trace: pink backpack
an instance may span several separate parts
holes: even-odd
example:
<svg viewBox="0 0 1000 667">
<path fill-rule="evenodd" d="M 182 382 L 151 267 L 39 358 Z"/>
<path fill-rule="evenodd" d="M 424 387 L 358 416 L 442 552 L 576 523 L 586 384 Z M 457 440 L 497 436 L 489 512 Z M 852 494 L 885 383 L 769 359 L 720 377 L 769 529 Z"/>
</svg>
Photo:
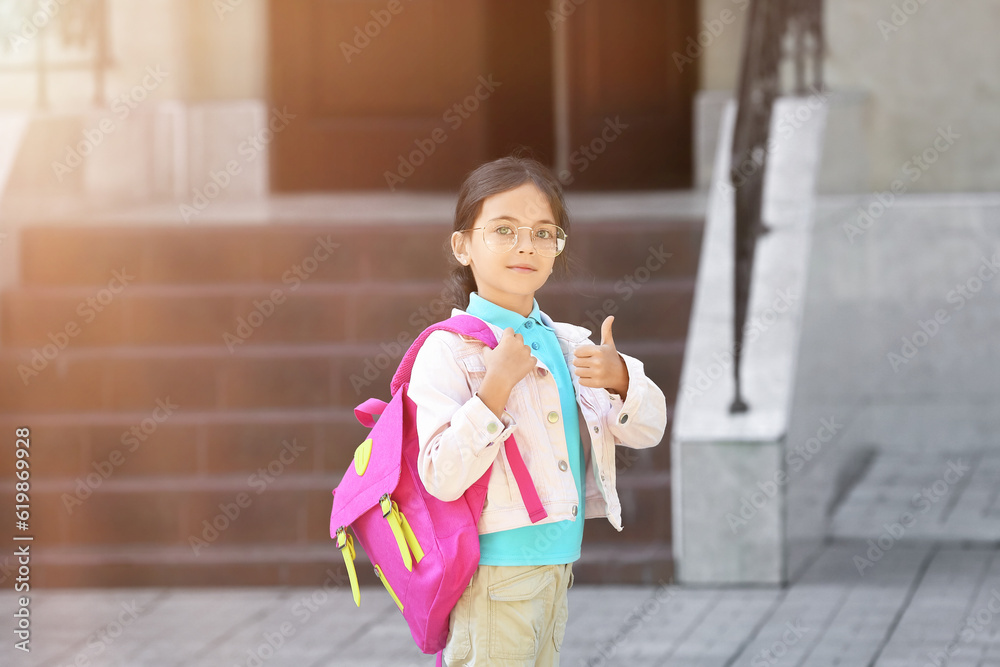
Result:
<svg viewBox="0 0 1000 667">
<path fill-rule="evenodd" d="M 355 408 L 355 415 L 364 426 L 372 428 L 367 439 L 356 450 L 353 463 L 334 492 L 330 531 L 344 557 L 356 604 L 360 607 L 360 595 L 354 563 L 356 551 L 348 525 L 368 555 L 376 574 L 400 609 L 420 650 L 425 653 L 440 652 L 445 646 L 449 630 L 449 615 L 475 573 L 480 557 L 477 525 L 481 515 L 491 470 L 487 470 L 459 499 L 446 503 L 429 494 L 421 482 L 417 471 L 418 441 L 415 405 L 406 395 L 413 363 L 421 344 L 431 332 L 441 329 L 474 337 L 492 348 L 498 344 L 492 330 L 480 320 L 468 315 L 459 315 L 426 328 L 408 349 L 391 382 L 391 399 L 388 404 L 372 397 Z M 512 435 L 503 445 L 532 523 L 547 517 Z"/>
</svg>

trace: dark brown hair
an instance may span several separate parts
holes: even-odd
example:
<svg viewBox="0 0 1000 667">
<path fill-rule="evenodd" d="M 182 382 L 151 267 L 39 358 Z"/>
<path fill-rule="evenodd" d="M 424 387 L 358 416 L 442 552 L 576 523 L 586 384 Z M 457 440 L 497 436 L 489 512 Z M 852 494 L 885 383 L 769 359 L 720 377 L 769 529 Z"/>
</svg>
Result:
<svg viewBox="0 0 1000 667">
<path fill-rule="evenodd" d="M 470 229 L 481 212 L 483 202 L 487 197 L 513 189 L 527 183 L 533 183 L 547 198 L 556 222 L 569 236 L 570 230 L 569 219 L 560 183 L 550 169 L 533 158 L 520 156 L 516 154 L 483 164 L 468 174 L 461 186 L 457 200 L 453 232 Z M 448 247 L 451 269 L 447 284 L 450 305 L 465 310 L 468 306 L 471 292 L 478 290 L 471 266 L 459 264 L 451 249 L 449 236 Z M 554 266 L 561 276 L 569 272 L 568 243 L 567 248 L 555 258 Z"/>
</svg>

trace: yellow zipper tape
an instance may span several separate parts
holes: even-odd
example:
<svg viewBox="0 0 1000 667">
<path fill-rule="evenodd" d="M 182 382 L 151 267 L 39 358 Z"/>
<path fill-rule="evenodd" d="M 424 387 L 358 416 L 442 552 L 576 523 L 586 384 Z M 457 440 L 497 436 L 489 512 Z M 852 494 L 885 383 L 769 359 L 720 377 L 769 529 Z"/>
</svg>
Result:
<svg viewBox="0 0 1000 667">
<path fill-rule="evenodd" d="M 394 500 L 392 506 L 393 512 L 398 516 L 406 542 L 412 552 L 417 564 L 424 558 L 424 553 L 413 531 L 405 517 Z"/>
<path fill-rule="evenodd" d="M 356 551 L 354 546 L 353 537 L 345 531 L 344 527 L 340 527 L 337 532 L 337 544 L 344 558 L 345 564 L 348 571 L 353 596 L 356 606 L 360 607 L 360 592 L 354 562 L 356 555 Z"/>
<path fill-rule="evenodd" d="M 384 517 L 388 522 L 397 543 L 403 562 L 408 571 L 412 571 L 412 560 L 408 546 L 399 518 L 398 509 L 396 509 L 388 494 L 384 494 L 380 500 L 381 509 Z"/>
<path fill-rule="evenodd" d="M 391 587 L 379 565 L 375 563 L 374 568 L 376 574 L 387 590 L 401 611 L 403 611 L 403 605 Z"/>
</svg>

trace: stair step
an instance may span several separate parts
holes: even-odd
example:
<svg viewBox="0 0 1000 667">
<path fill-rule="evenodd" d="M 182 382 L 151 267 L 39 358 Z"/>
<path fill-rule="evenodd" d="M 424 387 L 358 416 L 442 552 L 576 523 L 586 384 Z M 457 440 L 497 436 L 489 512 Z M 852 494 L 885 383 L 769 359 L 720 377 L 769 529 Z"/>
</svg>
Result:
<svg viewBox="0 0 1000 667">
<path fill-rule="evenodd" d="M 260 585 L 350 587 L 342 557 L 331 540 L 324 544 L 295 545 L 264 543 L 236 545 L 216 545 L 196 555 L 186 546 L 155 546 L 127 544 L 108 546 L 49 546 L 32 557 L 32 579 L 39 587 L 204 586 L 237 586 Z M 673 581 L 673 561 L 670 543 L 659 542 L 643 545 L 593 542 L 584 545 L 580 560 L 573 564 L 575 584 L 661 584 Z M 372 571 L 363 549 L 358 549 L 356 567 L 363 602 L 371 596 L 387 595 Z"/>
<path fill-rule="evenodd" d="M 113 271 L 124 271 L 130 284 L 167 283 L 183 284 L 261 282 L 333 282 L 350 283 L 385 280 L 443 279 L 450 254 L 451 224 L 445 221 L 439 224 L 380 225 L 376 223 L 325 225 L 311 225 L 99 226 L 76 227 L 37 225 L 22 230 L 21 278 L 24 285 L 58 285 L 63 284 L 105 286 L 114 279 Z M 657 272 L 666 275 L 695 275 L 703 225 L 702 218 L 666 217 L 643 220 L 613 220 L 600 223 L 582 223 L 571 228 L 572 253 L 590 274 L 615 276 L 621 266 L 638 269 L 659 248 L 672 255 Z"/>
<path fill-rule="evenodd" d="M 0 432 L 10 433 L 28 423 L 34 446 L 31 459 L 36 485 L 55 481 L 71 484 L 70 493 L 79 479 L 88 487 L 98 487 L 117 479 L 148 479 L 164 475 L 187 475 L 199 480 L 213 476 L 240 473 L 248 474 L 279 465 L 274 462 L 287 442 L 307 450 L 286 467 L 289 472 L 323 474 L 339 478 L 358 445 L 370 432 L 357 421 L 351 408 L 307 410 L 179 411 L 160 423 L 150 412 L 61 414 L 43 415 L 26 420 L 22 417 L 0 418 Z M 670 469 L 668 435 L 658 447 L 640 450 L 621 447 L 615 452 L 620 476 L 629 471 L 661 471 Z M 13 479 L 15 457 L 0 458 L 0 479 Z"/>
<path fill-rule="evenodd" d="M 0 297 L 0 343 L 6 348 L 48 349 L 49 356 L 57 349 L 96 346 L 175 344 L 179 345 L 216 344 L 227 349 L 263 344 L 412 339 L 427 325 L 450 316 L 452 308 L 443 302 L 441 281 L 413 281 L 404 284 L 378 283 L 363 285 L 316 283 L 293 289 L 281 284 L 250 284 L 195 286 L 132 286 L 106 298 L 87 286 L 30 287 L 5 290 Z M 572 322 L 598 331 L 606 315 L 616 314 L 616 340 L 682 338 L 689 318 L 694 284 L 690 277 L 656 278 L 643 284 L 620 281 L 602 281 L 552 284 L 538 294 L 540 307 L 556 320 Z"/>
<path fill-rule="evenodd" d="M 84 348 L 64 351 L 52 361 L 31 370 L 30 360 L 10 352 L 0 353 L 0 406 L 27 416 L 31 413 L 97 410 L 153 410 L 157 400 L 171 399 L 182 410 L 192 410 L 335 406 L 354 407 L 372 394 L 388 399 L 388 386 L 400 356 L 391 357 L 377 345 L 324 345 L 247 346 L 230 355 L 222 346 Z M 649 374 L 673 404 L 679 379 L 683 350 L 676 344 L 657 344 L 655 349 L 646 349 L 643 361 Z M 626 342 L 619 347 L 627 354 L 636 348 Z"/>
<path fill-rule="evenodd" d="M 333 491 L 344 473 L 326 474 L 296 472 L 292 456 L 287 464 L 274 457 L 274 467 L 228 475 L 124 475 L 112 470 L 106 479 L 93 470 L 87 477 L 36 479 L 32 485 L 32 536 L 48 545 L 102 545 L 113 544 L 186 545 L 197 554 L 223 544 L 281 541 L 291 544 L 324 543 L 330 539 L 329 522 Z M 616 541 L 624 545 L 658 539 L 669 540 L 669 471 L 622 475 L 618 484 L 624 530 L 619 534 L 606 520 L 588 522 L 585 541 Z M 13 498 L 13 488 L 6 488 L 0 495 L 5 501 Z"/>
<path fill-rule="evenodd" d="M 325 544 L 252 543 L 237 545 L 215 545 L 196 554 L 187 546 L 118 544 L 112 545 L 65 546 L 53 545 L 39 551 L 32 561 L 32 581 L 40 587 L 48 587 L 207 586 L 316 586 L 324 583 L 328 586 L 349 586 L 342 557 L 332 541 Z M 378 582 L 368 568 L 358 568 L 359 579 L 368 586 Z M 384 589 L 379 583 L 378 587 L 384 595 Z"/>
</svg>

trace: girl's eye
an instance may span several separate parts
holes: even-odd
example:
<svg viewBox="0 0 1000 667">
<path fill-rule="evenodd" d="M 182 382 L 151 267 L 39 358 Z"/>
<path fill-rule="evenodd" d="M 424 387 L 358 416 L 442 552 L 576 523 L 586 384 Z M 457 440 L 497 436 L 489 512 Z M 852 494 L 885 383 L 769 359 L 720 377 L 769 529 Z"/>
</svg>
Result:
<svg viewBox="0 0 1000 667">
<path fill-rule="evenodd" d="M 541 229 L 536 232 L 536 236 L 541 239 L 548 239 L 552 238 L 552 234 L 551 230 L 545 229 Z"/>
<path fill-rule="evenodd" d="M 505 235 L 512 234 L 513 232 L 512 227 L 505 225 L 500 225 L 494 230 L 496 234 Z"/>
</svg>

